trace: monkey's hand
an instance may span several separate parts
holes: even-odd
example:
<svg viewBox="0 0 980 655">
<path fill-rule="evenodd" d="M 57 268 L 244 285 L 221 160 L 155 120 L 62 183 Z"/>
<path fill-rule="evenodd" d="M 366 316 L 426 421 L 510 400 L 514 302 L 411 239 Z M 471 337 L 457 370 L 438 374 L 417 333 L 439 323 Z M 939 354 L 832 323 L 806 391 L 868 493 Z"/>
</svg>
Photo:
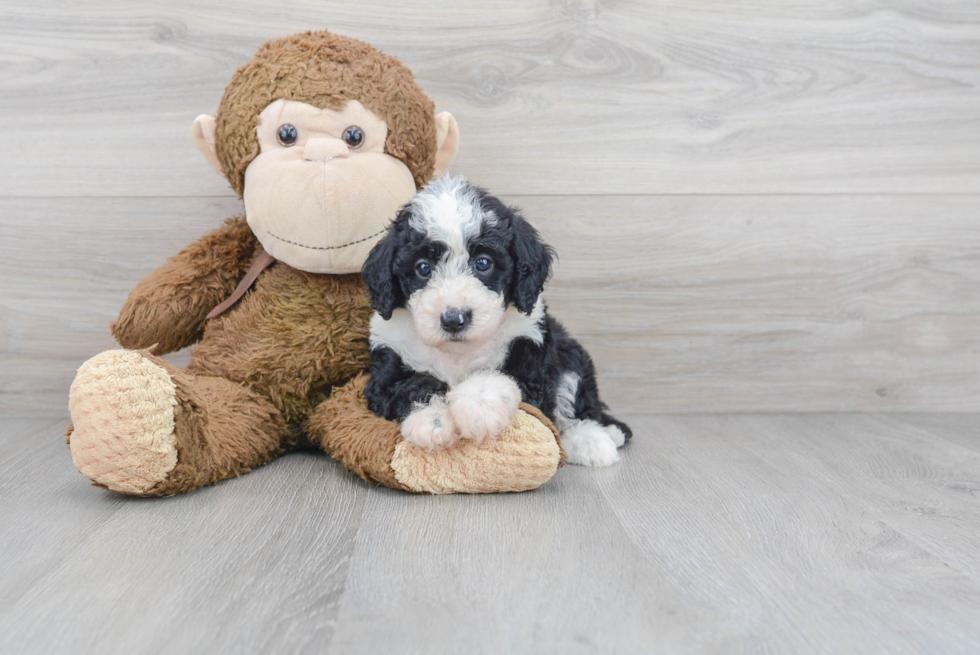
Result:
<svg viewBox="0 0 980 655">
<path fill-rule="evenodd" d="M 516 411 L 521 401 L 521 392 L 513 379 L 496 371 L 483 371 L 474 374 L 449 391 L 447 395 L 450 413 L 463 438 L 471 439 L 477 442 L 495 437 L 512 423 Z"/>
<path fill-rule="evenodd" d="M 203 332 L 206 314 L 231 294 L 255 257 L 258 242 L 242 217 L 229 219 L 218 229 L 206 235 L 180 252 L 138 284 L 129 295 L 117 319 L 111 325 L 112 334 L 122 346 L 129 349 L 145 349 L 157 344 L 154 353 L 159 355 L 181 349 L 199 340 Z"/>
</svg>

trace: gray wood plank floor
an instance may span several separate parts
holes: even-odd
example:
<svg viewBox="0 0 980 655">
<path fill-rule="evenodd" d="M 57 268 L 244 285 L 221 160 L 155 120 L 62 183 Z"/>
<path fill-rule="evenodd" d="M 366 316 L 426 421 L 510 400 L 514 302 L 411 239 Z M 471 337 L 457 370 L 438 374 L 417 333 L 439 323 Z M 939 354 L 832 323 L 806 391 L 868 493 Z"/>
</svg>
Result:
<svg viewBox="0 0 980 655">
<path fill-rule="evenodd" d="M 296 453 L 244 477 L 182 497 L 150 500 L 128 498 L 93 488 L 74 470 L 61 436 L 64 418 L 0 419 L 0 653 L 326 652 L 419 653 L 650 653 L 654 652 L 795 653 L 976 653 L 980 646 L 980 416 L 968 414 L 650 415 L 625 415 L 638 433 L 619 466 L 601 471 L 568 466 L 539 491 L 519 495 L 426 497 L 367 487 L 322 454 Z"/>
</svg>

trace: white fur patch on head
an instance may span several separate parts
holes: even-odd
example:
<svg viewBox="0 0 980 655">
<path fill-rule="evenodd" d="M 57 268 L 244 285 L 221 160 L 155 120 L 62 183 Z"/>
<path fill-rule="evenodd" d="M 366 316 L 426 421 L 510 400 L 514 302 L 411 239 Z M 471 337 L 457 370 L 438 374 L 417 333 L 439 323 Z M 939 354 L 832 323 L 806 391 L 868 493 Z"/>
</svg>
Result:
<svg viewBox="0 0 980 655">
<path fill-rule="evenodd" d="M 444 175 L 429 184 L 413 198 L 410 204 L 412 214 L 408 224 L 412 229 L 424 233 L 431 239 L 444 243 L 452 250 L 458 253 L 467 251 L 467 241 L 478 235 L 483 223 L 493 225 L 497 218 L 491 213 L 483 214 L 479 195 L 463 176 Z"/>
<path fill-rule="evenodd" d="M 437 346 L 449 340 L 464 340 L 470 342 L 484 342 L 502 321 L 506 306 L 503 295 L 490 289 L 476 278 L 471 269 L 469 247 L 472 240 L 479 236 L 482 226 L 496 223 L 496 216 L 482 211 L 479 193 L 462 177 L 443 176 L 429 185 L 412 200 L 409 225 L 412 230 L 425 234 L 428 239 L 446 245 L 446 250 L 439 261 L 434 263 L 431 277 L 425 287 L 415 292 L 408 300 L 408 306 L 415 320 L 417 332 L 428 345 Z M 472 320 L 463 333 L 456 336 L 447 334 L 441 327 L 441 316 L 450 309 L 471 312 Z"/>
<path fill-rule="evenodd" d="M 479 371 L 451 389 L 447 395 L 450 413 L 462 437 L 479 442 L 488 438 L 494 438 L 510 425 L 521 400 L 521 393 L 514 379 L 495 371 Z"/>
</svg>

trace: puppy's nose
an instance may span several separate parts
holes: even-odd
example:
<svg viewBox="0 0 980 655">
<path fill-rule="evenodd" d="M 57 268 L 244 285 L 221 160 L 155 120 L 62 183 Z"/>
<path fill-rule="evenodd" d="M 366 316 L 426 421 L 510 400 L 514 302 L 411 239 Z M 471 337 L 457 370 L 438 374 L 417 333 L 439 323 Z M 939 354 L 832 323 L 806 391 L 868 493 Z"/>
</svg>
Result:
<svg viewBox="0 0 980 655">
<path fill-rule="evenodd" d="M 304 158 L 310 161 L 325 161 L 339 157 L 347 157 L 349 154 L 349 150 L 346 144 L 340 139 L 328 138 L 311 138 L 305 143 L 303 152 Z"/>
<path fill-rule="evenodd" d="M 441 326 L 447 333 L 456 334 L 462 332 L 468 326 L 472 319 L 472 310 L 463 310 L 451 308 L 442 314 L 441 319 Z"/>
</svg>

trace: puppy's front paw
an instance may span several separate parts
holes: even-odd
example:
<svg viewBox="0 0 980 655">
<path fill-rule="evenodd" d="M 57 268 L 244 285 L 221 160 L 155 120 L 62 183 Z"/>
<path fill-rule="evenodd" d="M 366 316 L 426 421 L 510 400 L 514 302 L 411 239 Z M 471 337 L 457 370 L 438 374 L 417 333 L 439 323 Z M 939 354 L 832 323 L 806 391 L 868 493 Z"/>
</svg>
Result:
<svg viewBox="0 0 980 655">
<path fill-rule="evenodd" d="M 473 375 L 449 391 L 447 395 L 450 413 L 462 437 L 479 442 L 487 438 L 494 438 L 511 424 L 521 400 L 521 392 L 514 380 L 507 376 L 496 372 L 481 372 Z"/>
<path fill-rule="evenodd" d="M 433 396 L 427 405 L 417 405 L 416 409 L 401 422 L 401 433 L 406 440 L 414 445 L 429 451 L 445 449 L 456 443 L 460 437 L 443 396 Z"/>
</svg>

